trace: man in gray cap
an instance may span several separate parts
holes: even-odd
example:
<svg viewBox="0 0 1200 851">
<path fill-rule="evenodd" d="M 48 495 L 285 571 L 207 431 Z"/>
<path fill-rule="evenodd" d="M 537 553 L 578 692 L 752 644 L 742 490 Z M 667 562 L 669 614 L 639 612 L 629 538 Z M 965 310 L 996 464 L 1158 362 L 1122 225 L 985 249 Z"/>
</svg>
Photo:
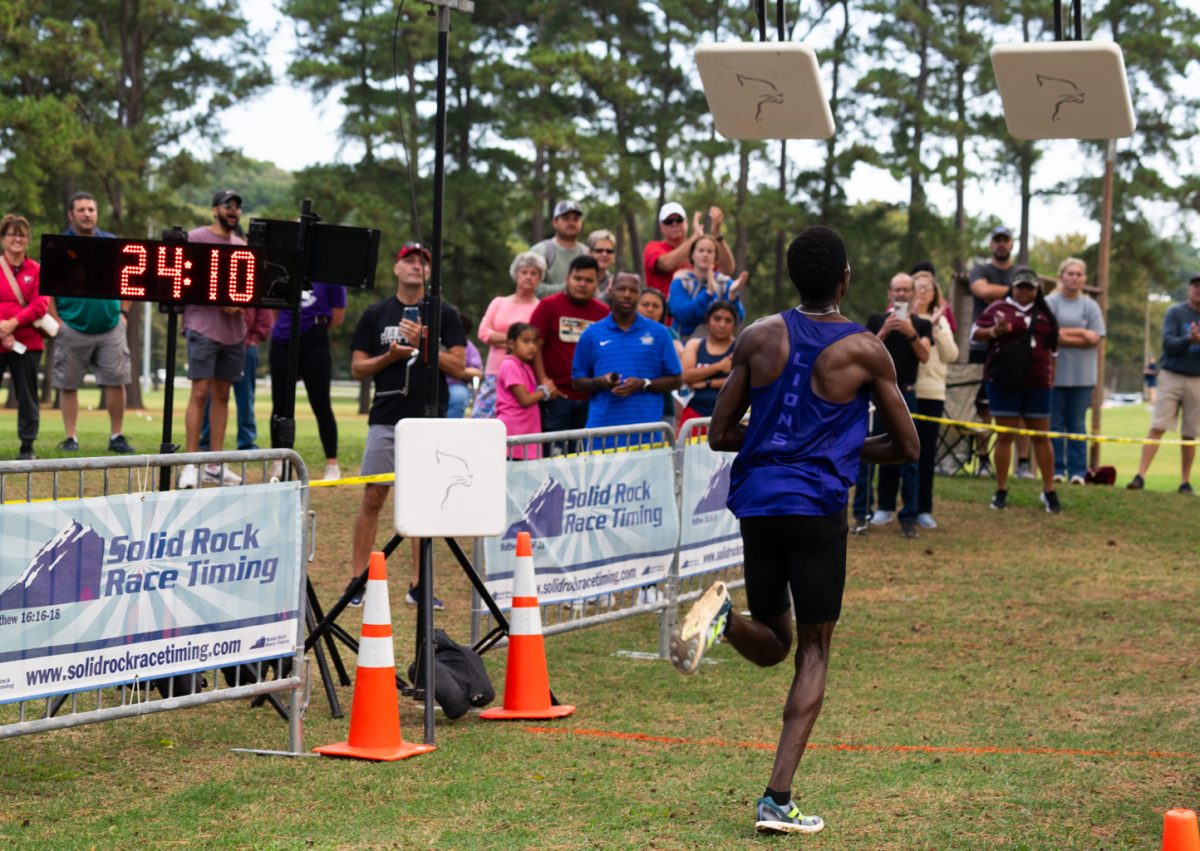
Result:
<svg viewBox="0 0 1200 851">
<path fill-rule="evenodd" d="M 542 281 L 536 289 L 536 296 L 540 299 L 564 290 L 571 262 L 577 257 L 587 254 L 587 246 L 577 241 L 582 228 L 583 212 L 579 204 L 572 200 L 564 200 L 557 203 L 554 209 L 552 222 L 555 232 L 555 236 L 537 243 L 529 250 L 545 259 L 547 269 Z"/>
</svg>

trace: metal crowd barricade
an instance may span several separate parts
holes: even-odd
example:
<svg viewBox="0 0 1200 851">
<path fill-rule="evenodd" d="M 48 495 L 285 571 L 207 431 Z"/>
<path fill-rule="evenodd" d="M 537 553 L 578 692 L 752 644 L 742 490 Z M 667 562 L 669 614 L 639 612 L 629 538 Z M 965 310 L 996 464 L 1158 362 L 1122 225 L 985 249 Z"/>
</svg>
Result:
<svg viewBox="0 0 1200 851">
<path fill-rule="evenodd" d="M 667 576 L 650 585 L 621 591 L 577 598 L 565 604 L 556 602 L 540 604 L 543 632 L 548 635 L 581 629 L 643 614 L 657 613 L 659 617 L 659 656 L 668 658 L 670 633 L 677 619 L 680 604 L 695 600 L 711 582 L 721 577 L 734 588 L 743 585 L 740 567 L 724 567 L 679 579 L 679 540 L 676 536 Z M 683 494 L 683 449 L 689 438 L 702 439 L 707 433 L 708 419 L 688 421 L 677 441 L 674 428 L 668 423 L 650 423 L 600 429 L 588 429 L 512 437 L 507 440 L 510 447 L 539 445 L 546 448 L 546 453 L 591 456 L 669 446 L 672 451 L 674 509 L 680 517 Z M 472 641 L 476 642 L 493 627 L 490 614 L 477 595 L 472 596 Z M 474 552 L 475 564 L 486 579 L 488 569 L 483 539 L 476 539 Z M 608 438 L 621 438 L 631 445 L 622 448 L 594 449 Z M 509 461 L 513 465 L 526 462 Z"/>
<path fill-rule="evenodd" d="M 229 663 L 177 676 L 141 679 L 137 677 L 123 684 L 54 694 L 0 705 L 0 739 L 230 700 L 253 698 L 256 702 L 269 701 L 287 720 L 289 753 L 302 754 L 302 717 L 305 702 L 304 647 L 306 565 L 313 557 L 313 528 L 308 508 L 308 474 L 301 457 L 289 449 L 77 458 L 0 463 L 0 512 L 8 505 L 156 492 L 161 468 L 169 468 L 173 479 L 183 464 L 219 464 L 240 474 L 244 485 L 270 481 L 272 461 L 290 462 L 293 479 L 300 483 L 301 537 L 300 577 L 295 591 L 299 625 L 292 655 L 253 663 Z M 276 696 L 288 692 L 286 706 Z M 290 673 L 283 669 L 290 658 Z M 175 695 L 176 688 L 188 694 Z"/>
</svg>

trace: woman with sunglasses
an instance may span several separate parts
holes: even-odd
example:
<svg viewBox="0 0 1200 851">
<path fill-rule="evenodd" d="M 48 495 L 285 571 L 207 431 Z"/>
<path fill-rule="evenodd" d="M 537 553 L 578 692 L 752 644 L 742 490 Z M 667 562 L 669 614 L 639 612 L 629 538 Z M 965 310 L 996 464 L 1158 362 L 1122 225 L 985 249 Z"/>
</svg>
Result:
<svg viewBox="0 0 1200 851">
<path fill-rule="evenodd" d="M 599 276 L 595 298 L 607 304 L 609 287 L 615 278 L 617 271 L 613 266 L 615 255 L 616 237 L 611 231 L 602 229 L 591 232 L 586 239 L 586 243 L 590 256 L 594 257 L 599 265 Z"/>
<path fill-rule="evenodd" d="M 0 381 L 7 370 L 12 374 L 13 391 L 18 403 L 18 436 L 21 442 L 17 460 L 34 460 L 33 444 L 38 435 L 40 419 L 37 391 L 38 364 L 44 347 L 43 338 L 34 325 L 48 311 L 48 299 L 39 294 L 40 265 L 27 256 L 31 232 L 28 220 L 21 216 L 9 214 L 0 219 L 0 241 L 3 249 L 0 263 Z"/>
</svg>

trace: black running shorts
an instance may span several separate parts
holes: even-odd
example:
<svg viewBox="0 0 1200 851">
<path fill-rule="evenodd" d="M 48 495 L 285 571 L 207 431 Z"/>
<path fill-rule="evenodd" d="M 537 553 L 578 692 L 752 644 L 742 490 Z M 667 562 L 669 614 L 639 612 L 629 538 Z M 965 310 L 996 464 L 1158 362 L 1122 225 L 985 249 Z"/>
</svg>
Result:
<svg viewBox="0 0 1200 851">
<path fill-rule="evenodd" d="M 744 576 L 750 612 L 757 621 L 768 621 L 788 611 L 786 589 L 790 585 L 797 623 L 816 624 L 835 621 L 839 618 L 844 587 L 848 528 L 845 510 L 829 516 L 768 516 L 742 518 L 740 524 L 744 547 Z"/>
</svg>

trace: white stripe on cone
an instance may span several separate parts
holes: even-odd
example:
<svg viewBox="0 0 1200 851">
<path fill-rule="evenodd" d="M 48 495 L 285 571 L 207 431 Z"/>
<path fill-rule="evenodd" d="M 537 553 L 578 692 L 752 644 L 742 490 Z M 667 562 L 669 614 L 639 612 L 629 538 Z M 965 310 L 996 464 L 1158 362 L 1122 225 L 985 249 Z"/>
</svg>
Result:
<svg viewBox="0 0 1200 851">
<path fill-rule="evenodd" d="M 394 651 L 392 637 L 362 637 L 359 648 L 358 663 L 358 668 L 394 668 Z"/>
<path fill-rule="evenodd" d="M 512 597 L 537 597 L 533 556 L 517 556 L 513 579 Z"/>
<path fill-rule="evenodd" d="M 362 620 L 362 624 L 385 625 L 391 626 L 387 580 L 376 579 L 367 581 Z"/>
<path fill-rule="evenodd" d="M 509 622 L 509 636 L 539 636 L 543 635 L 538 606 L 528 607 L 512 607 Z"/>
</svg>

